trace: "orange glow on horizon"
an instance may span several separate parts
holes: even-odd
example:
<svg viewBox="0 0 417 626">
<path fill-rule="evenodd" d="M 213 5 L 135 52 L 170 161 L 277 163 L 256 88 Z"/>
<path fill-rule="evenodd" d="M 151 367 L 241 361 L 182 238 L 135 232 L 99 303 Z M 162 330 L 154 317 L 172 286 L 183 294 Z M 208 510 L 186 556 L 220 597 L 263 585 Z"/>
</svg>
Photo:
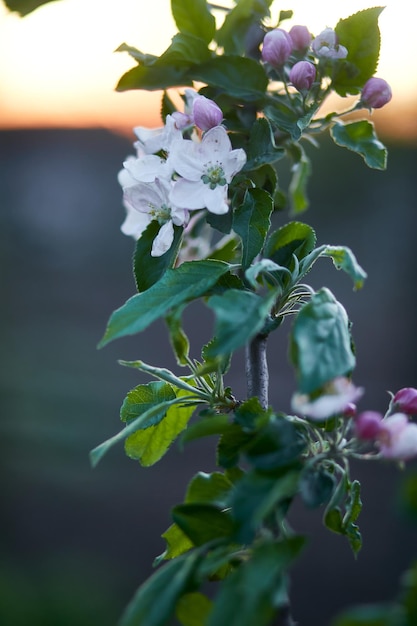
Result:
<svg viewBox="0 0 417 626">
<path fill-rule="evenodd" d="M 100 0 L 60 0 L 46 5 L 25 18 L 20 18 L 0 5 L 0 83 L 2 87 L 0 98 L 0 128 L 59 127 L 103 127 L 130 133 L 133 125 L 158 126 L 160 122 L 160 93 L 139 91 L 117 93 L 114 88 L 120 76 L 136 64 L 127 53 L 113 53 L 123 41 L 148 53 L 159 54 L 167 47 L 176 30 L 170 11 L 170 0 L 153 0 L 149 8 L 139 8 L 140 0 L 115 0 L 104 3 Z M 393 87 L 394 99 L 385 109 L 374 112 L 372 118 L 385 135 L 417 140 L 416 105 L 417 81 L 414 69 L 414 19 L 403 19 L 411 13 L 408 0 L 388 0 L 379 20 L 382 37 L 381 55 L 377 75 L 385 78 Z M 294 23 L 305 23 L 315 33 L 360 9 L 375 5 L 369 0 L 339 0 L 338 4 L 329 0 L 291 0 L 286 4 L 294 10 L 294 19 L 285 23 L 287 29 Z M 273 3 L 272 23 L 276 23 L 278 8 Z"/>
</svg>

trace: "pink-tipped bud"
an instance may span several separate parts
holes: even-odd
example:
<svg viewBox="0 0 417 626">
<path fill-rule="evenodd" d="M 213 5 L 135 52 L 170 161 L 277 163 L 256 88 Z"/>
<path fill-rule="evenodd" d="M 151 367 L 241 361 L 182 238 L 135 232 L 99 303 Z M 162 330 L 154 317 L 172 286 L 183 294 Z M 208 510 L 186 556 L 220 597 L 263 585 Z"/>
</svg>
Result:
<svg viewBox="0 0 417 626">
<path fill-rule="evenodd" d="M 193 116 L 195 125 L 203 131 L 206 131 L 220 125 L 223 119 L 223 114 L 221 110 L 214 101 L 199 95 L 193 100 Z"/>
<path fill-rule="evenodd" d="M 293 45 L 292 39 L 288 33 L 282 29 L 277 28 L 268 32 L 263 39 L 262 56 L 263 61 L 267 62 L 276 67 L 280 67 L 283 66 L 290 56 L 292 51 Z"/>
<path fill-rule="evenodd" d="M 377 437 L 381 430 L 383 421 L 383 417 L 380 413 L 373 411 L 364 411 L 357 416 L 355 420 L 355 431 L 358 438 L 362 440 L 373 440 Z"/>
<path fill-rule="evenodd" d="M 365 84 L 362 90 L 361 99 L 361 103 L 365 106 L 371 108 L 381 108 L 391 100 L 392 96 L 392 90 L 388 83 L 383 78 L 371 77 Z"/>
<path fill-rule="evenodd" d="M 343 412 L 343 416 L 348 418 L 355 417 L 357 413 L 357 407 L 355 403 L 351 402 L 349 402 L 346 406 Z"/>
<path fill-rule="evenodd" d="M 290 29 L 289 34 L 292 41 L 293 51 L 304 53 L 309 48 L 312 38 L 311 34 L 307 27 L 302 25 L 295 25 Z"/>
<path fill-rule="evenodd" d="M 315 80 L 316 76 L 316 70 L 315 66 L 311 63 L 307 61 L 300 61 L 295 64 L 291 69 L 289 75 L 290 81 L 298 91 L 308 91 L 311 87 Z"/>
<path fill-rule="evenodd" d="M 410 415 L 417 415 L 417 389 L 413 388 L 401 388 L 395 395 L 392 401 L 395 409 L 403 413 Z"/>
</svg>

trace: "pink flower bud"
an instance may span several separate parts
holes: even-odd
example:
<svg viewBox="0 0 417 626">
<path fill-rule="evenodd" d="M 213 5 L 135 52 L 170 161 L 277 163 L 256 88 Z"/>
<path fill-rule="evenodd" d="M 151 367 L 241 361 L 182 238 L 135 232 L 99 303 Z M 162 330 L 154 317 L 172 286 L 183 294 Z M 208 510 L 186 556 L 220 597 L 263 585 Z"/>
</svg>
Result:
<svg viewBox="0 0 417 626">
<path fill-rule="evenodd" d="M 383 78 L 371 77 L 365 84 L 362 90 L 361 99 L 362 104 L 370 108 L 381 108 L 391 100 L 392 96 L 392 92 L 388 83 Z"/>
<path fill-rule="evenodd" d="M 270 31 L 264 36 L 262 51 L 262 57 L 263 61 L 267 62 L 276 67 L 283 66 L 290 56 L 292 51 L 293 45 L 292 39 L 288 33 L 282 29 L 278 28 Z"/>
<path fill-rule="evenodd" d="M 381 453 L 386 458 L 397 460 L 407 460 L 413 457 L 417 456 L 417 424 L 409 422 L 407 416 L 402 413 L 397 413 L 384 420 L 377 438 Z"/>
<path fill-rule="evenodd" d="M 397 411 L 398 410 L 409 415 L 413 415 L 417 414 L 417 389 L 413 388 L 403 388 L 395 394 L 392 403 Z"/>
<path fill-rule="evenodd" d="M 315 66 L 311 63 L 307 61 L 300 61 L 295 64 L 291 69 L 289 75 L 290 81 L 298 91 L 308 91 L 311 87 L 316 77 L 316 70 Z"/>
<path fill-rule="evenodd" d="M 344 417 L 352 417 L 356 416 L 357 412 L 357 407 L 355 403 L 351 402 L 349 402 L 346 406 L 343 412 Z"/>
<path fill-rule="evenodd" d="M 380 413 L 373 411 L 366 411 L 361 413 L 356 417 L 355 422 L 355 431 L 358 438 L 364 440 L 373 440 L 377 437 L 381 430 L 383 421 L 383 417 Z"/>
<path fill-rule="evenodd" d="M 294 25 L 289 32 L 292 41 L 293 51 L 304 53 L 310 45 L 312 38 L 311 34 L 306 26 L 300 25 Z"/>
<path fill-rule="evenodd" d="M 214 101 L 199 95 L 193 100 L 193 116 L 195 125 L 202 130 L 205 131 L 220 125 L 223 119 L 223 114 L 221 110 Z"/>
</svg>

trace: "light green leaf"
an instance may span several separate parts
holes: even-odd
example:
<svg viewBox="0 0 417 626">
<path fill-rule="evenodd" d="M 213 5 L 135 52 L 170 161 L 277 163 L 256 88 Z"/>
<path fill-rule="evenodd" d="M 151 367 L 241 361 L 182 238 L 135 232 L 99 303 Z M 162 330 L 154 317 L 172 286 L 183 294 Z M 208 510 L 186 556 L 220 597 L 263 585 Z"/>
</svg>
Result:
<svg viewBox="0 0 417 626">
<path fill-rule="evenodd" d="M 292 168 L 292 176 L 288 191 L 291 210 L 293 214 L 298 214 L 307 210 L 309 203 L 306 191 L 308 181 L 311 174 L 311 162 L 305 151 L 301 149 L 298 157 Z"/>
<path fill-rule="evenodd" d="M 342 246 L 331 246 L 329 245 L 324 247 L 323 256 L 328 256 L 332 259 L 336 268 L 345 271 L 353 280 L 355 289 L 359 289 L 362 287 L 367 275 L 366 273 L 358 263 L 354 254 L 349 248 Z"/>
<path fill-rule="evenodd" d="M 273 210 L 273 201 L 270 195 L 262 189 L 255 188 L 247 190 L 242 205 L 235 210 L 233 214 L 233 230 L 240 236 L 242 243 L 242 269 L 248 268 L 254 259 L 261 251 L 264 245 L 265 239 L 270 227 L 270 217 Z"/>
<path fill-rule="evenodd" d="M 332 82 L 332 87 L 342 96 L 349 94 L 357 94 L 367 80 L 375 74 L 378 62 L 380 45 L 380 34 L 378 26 L 378 18 L 384 7 L 372 7 L 356 13 L 345 19 L 339 21 L 335 29 L 340 44 L 347 48 L 348 54 L 346 59 L 338 63 L 336 73 Z"/>
<path fill-rule="evenodd" d="M 183 329 L 181 321 L 182 307 L 174 309 L 167 315 L 165 319 L 169 332 L 170 339 L 177 361 L 179 365 L 187 365 L 188 361 L 189 347 L 189 343 L 188 338 Z"/>
<path fill-rule="evenodd" d="M 176 398 L 176 394 L 170 385 L 161 381 L 157 381 L 146 384 L 140 385 L 129 391 L 121 407 L 120 416 L 122 421 L 128 422 L 136 418 L 144 413 L 154 406 Z M 162 410 L 161 414 L 157 414 L 153 416 L 152 421 L 141 427 L 145 428 L 159 422 L 164 416 L 167 410 Z"/>
<path fill-rule="evenodd" d="M 153 425 L 143 430 L 138 430 L 128 437 L 125 442 L 125 450 L 128 457 L 139 461 L 142 466 L 147 467 L 152 466 L 164 456 L 173 442 L 177 437 L 187 426 L 188 422 L 196 408 L 196 404 L 186 405 L 175 404 L 169 407 L 164 418 Z M 177 394 L 177 399 L 187 396 L 187 392 L 183 390 L 179 390 Z"/>
<path fill-rule="evenodd" d="M 387 149 L 378 139 L 375 132 L 373 124 L 366 120 L 348 123 L 344 123 L 339 120 L 334 123 L 330 130 L 331 137 L 337 145 L 344 147 L 359 154 L 370 168 L 381 170 L 385 170 L 387 163 Z"/>
<path fill-rule="evenodd" d="M 208 503 L 213 504 L 221 508 L 225 508 L 227 503 L 229 493 L 233 486 L 229 479 L 221 472 L 206 473 L 202 472 L 198 472 L 191 481 L 188 486 L 185 499 L 185 503 Z"/>
<path fill-rule="evenodd" d="M 155 565 L 159 564 L 161 561 L 175 558 L 183 554 L 193 548 L 194 544 L 190 540 L 176 524 L 172 524 L 161 536 L 166 542 L 167 546 L 165 551 L 155 559 Z"/>
<path fill-rule="evenodd" d="M 140 587 L 125 611 L 120 622 L 120 626 L 136 626 L 140 625 L 153 626 L 164 626 L 173 615 L 178 599 L 185 593 L 193 590 L 193 583 L 194 573 L 201 557 L 197 551 L 193 553 L 181 556 L 171 561 L 160 569 L 153 575 Z"/>
<path fill-rule="evenodd" d="M 206 63 L 192 69 L 189 75 L 194 80 L 199 81 L 216 88 L 230 97 L 246 101 L 253 101 L 263 97 L 268 85 L 268 78 L 262 65 L 250 58 L 235 56 L 219 56 Z"/>
<path fill-rule="evenodd" d="M 209 356 L 214 356 L 231 353 L 251 340 L 263 327 L 277 296 L 276 290 L 263 297 L 251 292 L 231 289 L 223 294 L 211 297 L 208 301 L 208 306 L 214 310 L 216 316 L 215 339 L 209 347 Z"/>
<path fill-rule="evenodd" d="M 206 0 L 171 0 L 171 8 L 172 14 L 178 29 L 182 33 L 188 33 L 202 39 L 208 44 L 212 39 L 215 33 L 215 19 L 208 8 Z"/>
<path fill-rule="evenodd" d="M 200 592 L 194 592 L 186 594 L 180 598 L 176 608 L 176 614 L 182 626 L 205 626 L 208 615 L 210 613 L 212 606 L 212 601 Z"/>
<path fill-rule="evenodd" d="M 295 367 L 299 392 L 309 394 L 321 389 L 325 383 L 339 376 L 347 376 L 355 366 L 355 357 L 352 351 L 351 339 L 346 311 L 327 288 L 323 288 L 312 296 L 311 300 L 301 308 L 294 322 L 291 334 L 291 358 Z"/>
<path fill-rule="evenodd" d="M 176 268 L 167 270 L 160 280 L 144 292 L 136 295 L 131 298 L 120 308 L 113 313 L 109 321 L 104 337 L 99 344 L 100 348 L 116 338 L 141 332 L 157 319 L 166 316 L 171 309 L 202 296 L 230 269 L 230 265 L 219 261 L 211 260 L 186 262 Z"/>
</svg>

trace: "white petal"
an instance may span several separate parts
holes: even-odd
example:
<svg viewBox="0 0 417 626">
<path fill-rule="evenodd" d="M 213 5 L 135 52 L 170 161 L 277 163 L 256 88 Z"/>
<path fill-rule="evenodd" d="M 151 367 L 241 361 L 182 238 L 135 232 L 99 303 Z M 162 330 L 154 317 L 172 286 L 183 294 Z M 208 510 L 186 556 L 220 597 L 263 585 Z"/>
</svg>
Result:
<svg viewBox="0 0 417 626">
<path fill-rule="evenodd" d="M 206 185 L 202 181 L 201 179 L 197 181 L 191 181 L 183 179 L 178 179 L 173 186 L 170 195 L 170 201 L 177 207 L 192 210 L 205 208 L 204 194 Z"/>
<path fill-rule="evenodd" d="M 246 162 L 246 152 L 242 149 L 236 149 L 231 151 L 227 157 L 223 161 L 223 169 L 227 182 L 230 182 L 234 175 L 242 169 Z"/>
<path fill-rule="evenodd" d="M 216 126 L 205 133 L 202 140 L 201 148 L 201 152 L 204 156 L 206 161 L 208 158 L 209 160 L 222 162 L 228 155 L 232 148 L 230 140 L 224 126 Z"/>
<path fill-rule="evenodd" d="M 176 141 L 173 145 L 169 157 L 172 167 L 179 175 L 188 180 L 193 181 L 199 181 L 203 173 L 203 166 L 204 162 L 200 153 L 200 145 L 190 140 L 183 139 Z"/>
<path fill-rule="evenodd" d="M 166 223 L 162 225 L 155 239 L 154 239 L 151 251 L 151 256 L 158 257 L 162 255 L 169 250 L 172 244 L 174 236 L 173 224 L 171 220 Z"/>
<path fill-rule="evenodd" d="M 126 206 L 127 213 L 124 221 L 121 226 L 121 231 L 126 235 L 134 237 L 135 240 L 140 239 L 139 238 L 150 222 L 151 221 L 148 215 L 137 211 Z"/>
<path fill-rule="evenodd" d="M 215 190 L 210 189 L 209 185 L 204 185 L 204 206 L 207 208 L 209 212 L 220 215 L 228 212 L 229 208 L 227 201 L 227 195 L 228 185 L 220 186 L 216 186 Z"/>
<path fill-rule="evenodd" d="M 124 166 L 126 169 L 137 182 L 153 182 L 158 177 L 170 178 L 172 173 L 166 161 L 155 155 L 147 155 L 138 159 L 129 159 L 124 162 Z"/>
<path fill-rule="evenodd" d="M 388 445 L 381 444 L 381 451 L 384 457 L 399 460 L 407 460 L 413 457 L 417 456 L 417 424 L 413 423 L 408 423 L 392 440 Z"/>
<path fill-rule="evenodd" d="M 148 213 L 152 207 L 159 207 L 164 203 L 164 199 L 161 195 L 160 189 L 156 183 L 138 183 L 135 185 L 124 189 L 124 200 L 128 205 L 141 212 Z"/>
</svg>

